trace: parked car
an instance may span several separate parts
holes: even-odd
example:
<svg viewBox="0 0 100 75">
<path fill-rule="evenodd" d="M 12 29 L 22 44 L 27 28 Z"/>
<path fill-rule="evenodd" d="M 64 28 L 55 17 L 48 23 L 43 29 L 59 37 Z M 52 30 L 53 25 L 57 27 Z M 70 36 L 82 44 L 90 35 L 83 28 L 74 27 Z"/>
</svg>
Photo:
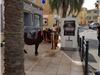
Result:
<svg viewBox="0 0 100 75">
<path fill-rule="evenodd" d="M 90 29 L 96 30 L 99 23 L 93 23 L 95 22 L 91 23 L 89 26 L 89 30 Z"/>
</svg>

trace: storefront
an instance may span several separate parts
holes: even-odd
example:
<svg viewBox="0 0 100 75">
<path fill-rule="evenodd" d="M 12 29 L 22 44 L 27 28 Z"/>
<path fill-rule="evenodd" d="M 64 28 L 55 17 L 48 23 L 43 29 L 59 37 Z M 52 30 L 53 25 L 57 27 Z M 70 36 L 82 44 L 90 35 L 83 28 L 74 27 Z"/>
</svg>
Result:
<svg viewBox="0 0 100 75">
<path fill-rule="evenodd" d="M 33 3 L 28 3 L 24 2 L 24 24 L 25 30 L 26 32 L 32 30 L 33 29 L 37 29 L 35 30 L 40 29 L 42 29 L 43 21 L 42 22 L 43 18 L 43 12 L 41 11 L 43 11 L 41 7 L 38 6 Z"/>
</svg>

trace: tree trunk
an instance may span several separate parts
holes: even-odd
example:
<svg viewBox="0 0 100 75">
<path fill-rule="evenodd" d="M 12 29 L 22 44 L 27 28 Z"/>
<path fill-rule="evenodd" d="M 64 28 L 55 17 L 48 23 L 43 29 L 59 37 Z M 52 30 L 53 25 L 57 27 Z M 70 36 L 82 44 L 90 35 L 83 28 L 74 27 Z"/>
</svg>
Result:
<svg viewBox="0 0 100 75">
<path fill-rule="evenodd" d="M 66 18 L 66 14 L 67 12 L 68 6 L 65 5 L 65 2 L 63 2 L 62 14 L 62 17 L 65 18 Z"/>
<path fill-rule="evenodd" d="M 62 18 L 66 18 L 66 10 L 63 10 L 62 14 Z"/>
<path fill-rule="evenodd" d="M 4 68 L 5 66 L 4 74 L 2 75 L 25 75 L 24 68 L 24 49 L 23 51 L 24 47 L 23 34 L 24 30 L 23 27 L 24 29 L 23 24 L 23 0 L 5 0 L 5 34 L 4 32 L 5 36 L 5 44 L 4 59 Z"/>
</svg>

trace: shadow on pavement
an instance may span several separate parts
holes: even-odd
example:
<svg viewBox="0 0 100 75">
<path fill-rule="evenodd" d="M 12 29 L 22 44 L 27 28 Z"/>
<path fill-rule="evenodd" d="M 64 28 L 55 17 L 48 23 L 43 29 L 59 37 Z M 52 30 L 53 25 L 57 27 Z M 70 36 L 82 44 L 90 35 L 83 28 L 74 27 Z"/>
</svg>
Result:
<svg viewBox="0 0 100 75">
<path fill-rule="evenodd" d="M 71 59 L 76 60 L 74 59 L 72 58 L 77 56 L 75 56 L 77 51 L 78 54 L 78 50 L 70 49 L 63 49 L 62 51 L 68 55 Z M 94 57 L 90 52 L 88 56 L 88 61 L 93 63 L 97 63 L 96 59 Z"/>
<path fill-rule="evenodd" d="M 93 55 L 89 53 L 88 60 L 88 61 L 94 63 L 92 62 L 96 63 L 97 63 L 97 62 Z"/>
</svg>

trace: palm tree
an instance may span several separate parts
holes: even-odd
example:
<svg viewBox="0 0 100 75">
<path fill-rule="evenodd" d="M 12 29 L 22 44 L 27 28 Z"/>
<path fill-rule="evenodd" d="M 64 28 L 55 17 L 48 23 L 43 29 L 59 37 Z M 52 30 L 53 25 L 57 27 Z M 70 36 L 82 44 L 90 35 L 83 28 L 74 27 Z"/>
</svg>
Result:
<svg viewBox="0 0 100 75">
<path fill-rule="evenodd" d="M 49 0 L 49 4 L 53 13 L 54 10 L 58 11 L 57 12 L 57 14 L 59 14 L 59 10 L 63 9 L 62 10 L 62 17 L 66 17 L 66 13 L 68 15 L 73 14 L 71 15 L 76 14 L 78 14 L 81 8 L 84 1 L 85 0 Z"/>
<path fill-rule="evenodd" d="M 24 28 L 23 30 L 24 26 L 23 28 L 23 0 L 6 0 L 4 1 L 5 5 L 4 3 L 5 9 L 5 33 L 4 31 L 5 37 L 5 43 L 4 58 L 4 68 L 5 66 L 4 74 L 2 75 L 25 75 L 24 68 L 24 54 L 23 50 L 24 46 L 23 35 Z"/>
</svg>

